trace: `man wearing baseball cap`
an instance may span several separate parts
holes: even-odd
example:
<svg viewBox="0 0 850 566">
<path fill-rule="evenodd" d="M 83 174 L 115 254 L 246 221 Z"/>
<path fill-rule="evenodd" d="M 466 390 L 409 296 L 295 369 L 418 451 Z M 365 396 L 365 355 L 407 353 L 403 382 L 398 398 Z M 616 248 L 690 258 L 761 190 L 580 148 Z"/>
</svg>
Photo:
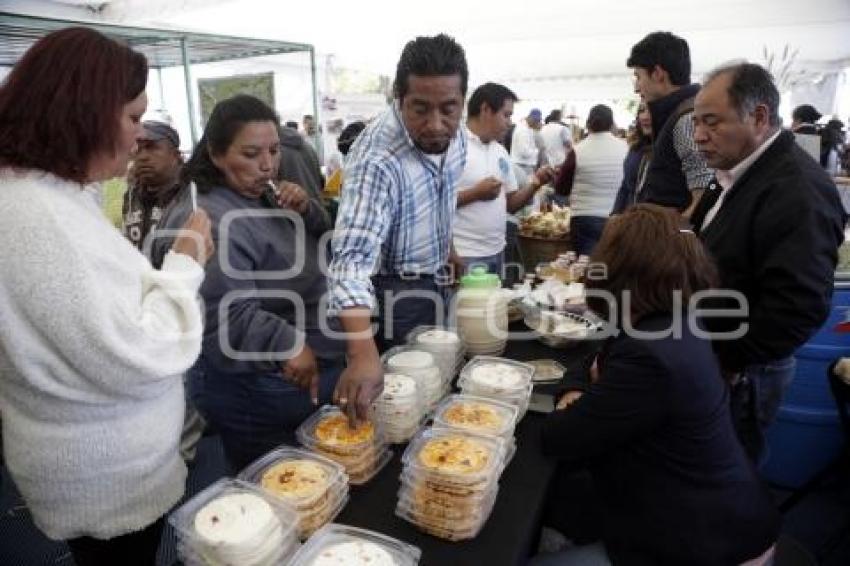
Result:
<svg viewBox="0 0 850 566">
<path fill-rule="evenodd" d="M 510 153 L 513 161 L 523 174 L 522 179 L 518 179 L 520 186 L 523 186 L 530 182 L 538 166 L 540 150 L 536 137 L 542 126 L 542 112 L 535 107 L 529 113 L 527 117 L 520 120 L 514 129 Z"/>
<path fill-rule="evenodd" d="M 128 189 L 125 195 L 122 209 L 123 233 L 136 247 L 142 250 L 146 237 L 154 230 L 160 219 L 164 210 L 179 190 L 178 179 L 183 160 L 179 150 L 180 139 L 177 131 L 167 122 L 156 120 L 143 121 L 143 134 L 137 141 L 138 146 L 128 178 Z"/>
</svg>

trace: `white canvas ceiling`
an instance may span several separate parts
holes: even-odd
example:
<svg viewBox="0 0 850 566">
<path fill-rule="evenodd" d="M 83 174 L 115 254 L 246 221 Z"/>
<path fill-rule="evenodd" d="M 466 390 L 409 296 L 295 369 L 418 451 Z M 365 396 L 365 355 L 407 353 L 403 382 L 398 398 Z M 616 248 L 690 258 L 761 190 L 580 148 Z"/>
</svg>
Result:
<svg viewBox="0 0 850 566">
<path fill-rule="evenodd" d="M 233 35 L 254 36 L 315 44 L 318 52 L 335 54 L 339 64 L 391 74 L 402 45 L 413 36 L 444 31 L 456 37 L 467 50 L 471 72 L 479 81 L 624 74 L 624 62 L 630 46 L 651 30 L 671 30 L 690 42 L 695 72 L 699 74 L 724 61 L 734 58 L 761 59 L 762 49 L 781 50 L 786 44 L 799 50 L 799 62 L 833 65 L 838 61 L 850 61 L 850 0 L 543 0 L 525 1 L 431 0 L 416 3 L 393 0 L 307 0 L 297 1 L 257 0 L 115 0 L 111 2 L 61 0 L 39 4 L 94 5 L 101 17 L 133 24 L 165 24 Z M 27 1 L 10 2 L 25 7 Z"/>
<path fill-rule="evenodd" d="M 544 101 L 625 97 L 631 96 L 630 74 L 624 64 L 631 45 L 652 30 L 669 30 L 686 38 L 690 45 L 695 79 L 718 64 L 741 57 L 762 63 L 764 50 L 781 55 L 786 46 L 796 54 L 795 72 L 817 79 L 819 73 L 850 67 L 850 0 L 542 0 L 526 1 L 434 0 L 410 2 L 395 0 L 296 0 L 114 0 L 110 2 L 19 0 L 10 4 L 22 7 L 38 5 L 39 15 L 68 17 L 67 11 L 88 5 L 94 17 L 135 25 L 166 25 L 219 33 L 309 43 L 315 46 L 321 62 L 330 54 L 336 66 L 365 70 L 392 76 L 402 45 L 415 36 L 443 32 L 453 35 L 466 48 L 473 86 L 489 80 L 507 83 L 523 98 Z M 50 6 L 65 10 L 61 14 L 50 14 Z M 11 2 L 0 0 L 0 8 Z"/>
</svg>

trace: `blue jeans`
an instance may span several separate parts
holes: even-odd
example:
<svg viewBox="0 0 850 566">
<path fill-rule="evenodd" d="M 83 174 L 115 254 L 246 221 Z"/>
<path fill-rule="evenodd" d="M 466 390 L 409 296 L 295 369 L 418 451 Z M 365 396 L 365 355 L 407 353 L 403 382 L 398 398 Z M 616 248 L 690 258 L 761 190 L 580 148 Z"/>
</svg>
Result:
<svg viewBox="0 0 850 566">
<path fill-rule="evenodd" d="M 731 386 L 731 413 L 738 437 L 748 455 L 757 465 L 765 459 L 765 434 L 769 426 L 774 422 L 785 391 L 794 377 L 796 362 L 792 356 L 766 364 L 755 364 L 746 367 L 738 380 Z"/>
<path fill-rule="evenodd" d="M 500 252 L 497 254 L 488 256 L 468 257 L 463 257 L 465 273 L 469 273 L 474 266 L 483 266 L 487 268 L 488 273 L 493 273 L 499 276 L 500 279 L 504 280 L 504 252 Z"/>
<path fill-rule="evenodd" d="M 236 473 L 258 458 L 281 444 L 297 445 L 294 433 L 298 426 L 318 408 L 311 403 L 308 392 L 285 380 L 281 373 L 222 373 L 205 363 L 203 355 L 188 372 L 189 395 L 192 401 L 213 430 L 220 435 L 231 473 Z M 343 358 L 336 360 L 317 359 L 320 373 L 319 406 L 330 402 L 339 376 L 344 367 Z"/>
<path fill-rule="evenodd" d="M 375 338 L 380 351 L 406 343 L 406 336 L 416 327 L 422 325 L 432 325 L 444 323 L 448 302 L 447 290 L 437 284 L 434 277 L 427 275 L 404 277 L 393 275 L 375 275 L 372 279 L 379 308 L 379 316 L 378 333 Z"/>
<path fill-rule="evenodd" d="M 586 216 L 573 216 L 570 221 L 570 233 L 574 250 L 579 255 L 590 255 L 593 249 L 600 238 L 608 217 Z"/>
</svg>

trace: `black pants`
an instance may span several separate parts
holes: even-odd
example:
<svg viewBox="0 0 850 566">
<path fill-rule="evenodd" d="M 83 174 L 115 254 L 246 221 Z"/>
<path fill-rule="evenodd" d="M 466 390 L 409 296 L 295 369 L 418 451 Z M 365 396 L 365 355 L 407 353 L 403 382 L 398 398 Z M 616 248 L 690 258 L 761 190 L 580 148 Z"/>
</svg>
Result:
<svg viewBox="0 0 850 566">
<path fill-rule="evenodd" d="M 74 558 L 76 566 L 154 566 L 164 524 L 164 516 L 143 530 L 105 540 L 88 537 L 82 537 L 68 540 L 67 543 Z"/>
</svg>

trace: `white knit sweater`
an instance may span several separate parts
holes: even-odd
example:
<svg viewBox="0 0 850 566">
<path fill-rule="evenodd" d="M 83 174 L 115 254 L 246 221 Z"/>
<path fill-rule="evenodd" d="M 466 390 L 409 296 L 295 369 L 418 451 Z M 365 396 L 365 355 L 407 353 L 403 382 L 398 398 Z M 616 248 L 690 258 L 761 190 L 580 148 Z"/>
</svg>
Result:
<svg viewBox="0 0 850 566">
<path fill-rule="evenodd" d="M 90 190 L 42 172 L 15 173 L 0 168 L 0 381 L 0 404 L 6 463 L 37 524 L 50 538 L 63 539 L 86 535 L 105 539 L 141 529 L 168 511 L 184 493 L 186 469 L 177 451 L 184 413 L 184 396 L 181 375 L 199 355 L 202 323 L 197 293 L 204 272 L 193 259 L 171 252 L 159 272 L 105 219 Z"/>
</svg>

